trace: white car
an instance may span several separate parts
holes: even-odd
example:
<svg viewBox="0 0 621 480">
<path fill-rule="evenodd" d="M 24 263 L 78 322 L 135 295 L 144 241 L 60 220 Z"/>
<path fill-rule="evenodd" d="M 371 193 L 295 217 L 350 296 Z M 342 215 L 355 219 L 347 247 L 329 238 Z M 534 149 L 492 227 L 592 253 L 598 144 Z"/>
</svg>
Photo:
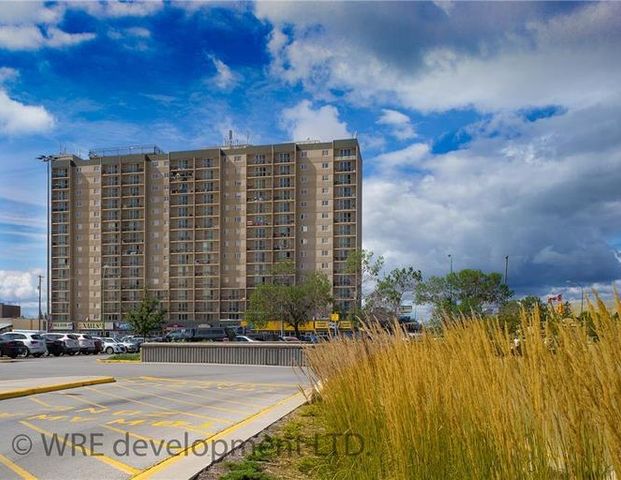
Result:
<svg viewBox="0 0 621 480">
<path fill-rule="evenodd" d="M 240 335 L 236 335 L 234 339 L 235 342 L 258 342 L 258 341 L 254 339 L 247 336 Z"/>
<path fill-rule="evenodd" d="M 81 353 L 87 355 L 96 353 L 95 343 L 92 337 L 86 334 L 81 334 L 77 333 L 79 334 L 74 334 L 77 336 Z"/>
<path fill-rule="evenodd" d="M 3 339 L 16 340 L 20 341 L 28 348 L 26 356 L 30 356 L 31 355 L 38 358 L 47 353 L 47 350 L 45 338 L 40 334 L 36 333 L 16 332 L 9 332 L 2 335 Z"/>
<path fill-rule="evenodd" d="M 124 345 L 113 338 L 107 337 L 102 337 L 103 345 L 103 352 L 108 354 L 125 353 L 126 349 Z"/>
</svg>

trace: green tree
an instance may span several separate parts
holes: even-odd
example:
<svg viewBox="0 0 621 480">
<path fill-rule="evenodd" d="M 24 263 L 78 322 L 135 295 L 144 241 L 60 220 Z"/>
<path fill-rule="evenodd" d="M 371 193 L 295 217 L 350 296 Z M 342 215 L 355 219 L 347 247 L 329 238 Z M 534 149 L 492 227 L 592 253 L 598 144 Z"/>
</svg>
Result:
<svg viewBox="0 0 621 480">
<path fill-rule="evenodd" d="M 362 301 L 364 295 L 370 293 L 377 283 L 384 264 L 384 257 L 375 255 L 373 251 L 361 249 L 350 252 L 346 261 L 346 272 L 350 274 L 354 274 L 360 282 L 360 288 L 356 285 L 355 295 L 356 299 L 356 304 L 354 309 L 347 312 L 339 312 L 341 315 L 346 314 L 349 321 L 356 325 L 358 320 L 364 313 L 361 309 Z"/>
<path fill-rule="evenodd" d="M 270 320 L 280 320 L 294 328 L 296 336 L 299 336 L 299 326 L 319 315 L 327 313 L 327 309 L 332 302 L 330 281 L 325 274 L 316 272 L 310 273 L 296 283 L 292 281 L 295 270 L 292 264 L 288 262 L 283 262 L 273 267 L 273 282 L 259 285 L 250 296 L 249 305 L 246 311 L 246 319 L 259 328 Z"/>
<path fill-rule="evenodd" d="M 395 318 L 399 318 L 400 307 L 402 303 L 404 296 L 409 293 L 414 293 L 417 287 L 422 280 L 422 275 L 420 270 L 415 270 L 413 266 L 396 268 L 391 271 L 378 282 L 376 290 L 381 301 L 384 306 Z"/>
<path fill-rule="evenodd" d="M 161 330 L 165 315 L 165 310 L 161 307 L 161 303 L 157 298 L 153 297 L 145 290 L 140 304 L 135 308 L 125 314 L 125 321 L 130 324 L 132 330 L 142 337 L 145 337 L 152 332 Z"/>
<path fill-rule="evenodd" d="M 429 303 L 433 305 L 436 319 L 446 314 L 482 314 L 487 307 L 501 307 L 512 297 L 513 293 L 503 281 L 501 273 L 485 273 L 479 270 L 467 269 L 440 277 L 432 277 L 418 286 L 416 293 L 416 303 Z"/>
</svg>

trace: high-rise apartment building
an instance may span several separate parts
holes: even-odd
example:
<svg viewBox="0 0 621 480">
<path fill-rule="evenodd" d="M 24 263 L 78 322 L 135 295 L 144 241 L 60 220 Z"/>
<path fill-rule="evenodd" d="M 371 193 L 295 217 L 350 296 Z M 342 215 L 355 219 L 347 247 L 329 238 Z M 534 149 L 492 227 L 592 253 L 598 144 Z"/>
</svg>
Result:
<svg viewBox="0 0 621 480">
<path fill-rule="evenodd" d="M 157 149 L 91 153 L 88 159 L 65 155 L 54 158 L 51 167 L 51 309 L 52 329 L 121 329 L 124 313 L 138 305 L 145 289 L 163 301 L 169 323 L 191 326 L 197 324 L 219 325 L 242 319 L 250 294 L 258 284 L 271 281 L 272 265 L 285 259 L 295 263 L 297 279 L 311 271 L 323 272 L 332 280 L 336 311 L 347 312 L 359 299 L 360 279 L 346 271 L 345 261 L 350 252 L 361 248 L 361 156 L 357 140 L 349 139 L 323 143 L 292 143 L 258 146 L 237 146 L 165 153 Z"/>
</svg>

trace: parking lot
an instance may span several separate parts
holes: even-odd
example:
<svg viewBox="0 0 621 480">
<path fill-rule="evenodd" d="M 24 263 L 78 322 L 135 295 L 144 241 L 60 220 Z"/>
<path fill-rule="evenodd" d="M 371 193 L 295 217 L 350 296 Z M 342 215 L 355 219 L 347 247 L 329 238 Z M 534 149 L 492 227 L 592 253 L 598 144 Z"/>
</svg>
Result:
<svg viewBox="0 0 621 480">
<path fill-rule="evenodd" d="M 63 375 L 110 375 L 116 378 L 116 383 L 84 387 L 0 401 L 0 479 L 39 478 L 63 479 L 78 478 L 125 479 L 139 474 L 149 467 L 185 449 L 196 441 L 207 439 L 222 431 L 233 431 L 240 422 L 296 394 L 305 380 L 302 373 L 289 368 L 209 365 L 100 364 L 94 356 L 23 359 L 0 363 L 0 379 L 36 378 Z"/>
</svg>

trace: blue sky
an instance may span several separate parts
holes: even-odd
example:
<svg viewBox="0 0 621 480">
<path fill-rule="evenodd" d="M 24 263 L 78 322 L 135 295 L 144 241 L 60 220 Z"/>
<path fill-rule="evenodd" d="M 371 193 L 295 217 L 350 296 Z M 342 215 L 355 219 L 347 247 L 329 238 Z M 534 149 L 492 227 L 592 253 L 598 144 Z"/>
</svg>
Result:
<svg viewBox="0 0 621 480">
<path fill-rule="evenodd" d="M 510 255 L 510 282 L 518 293 L 578 295 L 578 288 L 567 288 L 567 279 L 595 287 L 606 293 L 621 276 L 618 254 L 621 234 L 619 187 L 621 179 L 621 68 L 619 61 L 621 5 L 617 3 L 471 2 L 322 3 L 77 2 L 0 2 L 0 301 L 19 301 L 33 312 L 36 276 L 45 268 L 45 174 L 35 159 L 39 154 L 63 151 L 85 154 L 92 148 L 154 143 L 166 151 L 218 145 L 230 128 L 240 140 L 261 143 L 358 135 L 365 163 L 364 246 L 386 256 L 388 265 L 411 263 L 427 276 L 446 272 L 450 252 L 456 267 L 503 271 L 505 255 Z"/>
</svg>

